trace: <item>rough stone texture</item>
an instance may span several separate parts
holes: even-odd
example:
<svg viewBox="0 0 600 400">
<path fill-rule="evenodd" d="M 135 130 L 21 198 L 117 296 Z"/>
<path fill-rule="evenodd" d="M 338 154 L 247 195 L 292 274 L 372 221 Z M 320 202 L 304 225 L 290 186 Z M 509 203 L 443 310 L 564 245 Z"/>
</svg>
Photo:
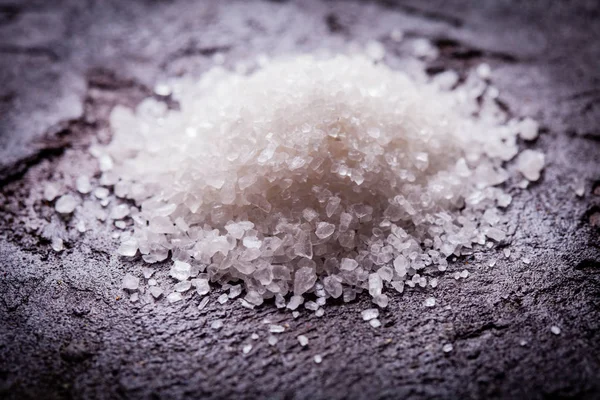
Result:
<svg viewBox="0 0 600 400">
<path fill-rule="evenodd" d="M 45 398 L 425 398 L 600 398 L 600 132 L 598 128 L 600 103 L 600 7 L 597 1 L 558 2 L 548 1 L 416 1 L 328 2 L 98 1 L 87 0 L 0 2 L 0 397 L 8 399 Z M 515 198 L 507 213 L 511 219 L 511 259 L 505 259 L 501 249 L 458 260 L 440 280 L 438 289 L 414 290 L 393 297 L 389 307 L 381 312 L 382 328 L 375 329 L 361 320 L 360 311 L 372 306 L 366 294 L 354 303 L 327 307 L 324 319 L 304 312 L 297 320 L 269 304 L 251 312 L 235 303 L 217 304 L 218 290 L 204 310 L 197 310 L 198 297 L 170 305 L 163 299 L 154 305 L 133 304 L 119 287 L 126 272 L 142 277 L 140 260 L 128 261 L 116 257 L 106 225 L 99 222 L 81 237 L 72 233 L 74 221 L 58 217 L 41 197 L 43 181 L 57 178 L 73 188 L 75 176 L 82 171 L 93 173 L 95 165 L 83 151 L 93 138 L 109 140 L 106 116 L 113 104 L 133 105 L 149 94 L 156 79 L 179 74 L 199 74 L 209 68 L 214 52 L 224 52 L 227 66 L 262 52 L 269 54 L 342 48 L 351 40 L 379 39 L 386 45 L 389 65 L 397 64 L 412 38 L 430 37 L 442 55 L 428 66 L 431 74 L 449 67 L 460 71 L 484 61 L 493 67 L 492 81 L 500 90 L 500 99 L 512 115 L 536 117 L 543 126 L 543 135 L 529 147 L 542 148 L 549 162 L 541 180 L 524 192 L 509 184 Z M 268 328 L 265 319 L 290 325 L 276 346 L 267 345 Z M 48 238 L 54 230 L 64 237 L 68 249 L 58 254 L 50 249 Z M 394 27 L 404 31 L 408 41 L 397 44 L 386 37 Z M 585 197 L 578 198 L 571 187 L 575 179 L 585 179 Z M 469 279 L 454 281 L 452 272 L 469 269 Z M 157 273 L 158 282 L 167 282 L 168 264 Z M 296 338 L 301 333 L 311 340 L 303 349 Z M 209 323 L 222 318 L 224 327 L 216 332 Z M 424 298 L 435 296 L 436 307 L 424 307 Z M 255 344 L 249 354 L 242 354 L 243 344 Z M 454 350 L 444 354 L 441 346 L 452 342 Z M 549 332 L 552 324 L 562 328 L 559 336 Z M 498 260 L 493 268 L 482 262 L 490 257 Z M 312 362 L 315 354 L 324 356 L 321 365 Z M 528 265 L 519 260 L 524 255 L 533 261 Z"/>
</svg>

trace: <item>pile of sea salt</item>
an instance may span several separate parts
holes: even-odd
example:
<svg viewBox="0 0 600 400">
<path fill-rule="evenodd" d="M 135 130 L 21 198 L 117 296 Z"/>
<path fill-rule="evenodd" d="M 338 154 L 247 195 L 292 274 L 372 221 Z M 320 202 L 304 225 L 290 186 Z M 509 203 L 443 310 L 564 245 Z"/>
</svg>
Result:
<svg viewBox="0 0 600 400">
<path fill-rule="evenodd" d="M 504 166 L 518 155 L 517 134 L 529 141 L 537 136 L 537 125 L 532 119 L 510 120 L 496 103 L 497 92 L 480 73 L 470 74 L 465 83 L 459 83 L 457 74 L 449 70 L 424 83 L 367 58 L 357 55 L 320 59 L 304 56 L 262 62 L 261 68 L 246 76 L 217 66 L 197 81 L 179 79 L 156 93 L 178 100 L 179 109 L 170 109 L 158 98 L 145 99 L 135 110 L 117 106 L 110 115 L 114 138 L 108 147 L 95 146 L 90 150 L 99 160 L 103 193 L 95 194 L 99 200 L 106 199 L 110 187 L 116 197 L 138 206 L 113 205 L 110 214 L 127 229 L 124 219 L 134 223 L 132 229 L 121 235 L 120 256 L 132 257 L 139 254 L 147 264 L 172 259 L 171 276 L 176 283 L 166 299 L 179 302 L 187 292 L 205 296 L 216 282 L 231 289 L 222 301 L 244 294 L 242 304 L 252 308 L 273 297 L 277 306 L 295 309 L 302 304 L 318 313 L 329 298 L 343 298 L 347 303 L 366 290 L 380 308 L 388 305 L 388 290 L 403 292 L 404 287 L 436 286 L 437 278 L 430 278 L 432 270 L 446 271 L 449 257 L 469 253 L 475 246 L 490 246 L 507 238 L 500 209 L 509 205 L 512 197 L 498 187 L 511 176 Z M 544 154 L 529 149 L 517 156 L 517 169 L 529 180 L 537 180 L 544 165 Z M 73 212 L 71 197 L 57 201 L 57 212 Z M 89 181 L 82 177 L 80 193 L 92 192 Z M 128 275 L 127 290 L 136 291 L 139 283 Z M 157 299 L 163 292 L 157 286 L 151 293 Z"/>
</svg>

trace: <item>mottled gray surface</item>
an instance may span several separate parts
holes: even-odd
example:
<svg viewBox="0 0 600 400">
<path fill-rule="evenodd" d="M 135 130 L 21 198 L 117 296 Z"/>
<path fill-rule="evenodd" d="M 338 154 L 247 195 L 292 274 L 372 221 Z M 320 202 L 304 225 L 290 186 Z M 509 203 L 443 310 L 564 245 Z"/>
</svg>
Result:
<svg viewBox="0 0 600 400">
<path fill-rule="evenodd" d="M 600 117 L 600 7 L 597 2 L 513 1 L 404 1 L 342 2 L 92 1 L 0 1 L 0 345 L 0 398 L 331 398 L 600 398 Z M 500 98 L 512 115 L 537 117 L 544 127 L 541 137 L 529 146 L 545 150 L 548 164 L 542 180 L 525 191 L 508 184 L 515 199 L 507 211 L 512 232 L 510 260 L 499 249 L 458 260 L 442 278 L 438 289 L 414 290 L 394 297 L 381 316 L 383 326 L 376 330 L 360 320 L 360 311 L 371 304 L 366 295 L 354 303 L 329 306 L 323 319 L 304 313 L 296 321 L 270 304 L 252 312 L 235 304 L 218 305 L 215 292 L 206 310 L 197 311 L 197 296 L 176 304 L 131 304 L 119 287 L 126 270 L 141 276 L 141 261 L 125 261 L 113 255 L 115 242 L 108 239 L 108 227 L 99 222 L 83 237 L 74 233 L 73 221 L 58 218 L 41 198 L 42 182 L 52 179 L 71 187 L 78 172 L 94 173 L 95 164 L 83 150 L 93 139 L 109 139 L 106 117 L 113 104 L 133 105 L 146 96 L 157 79 L 182 74 L 200 74 L 209 67 L 214 52 L 225 53 L 227 66 L 257 55 L 344 48 L 351 40 L 379 39 L 386 45 L 389 65 L 400 66 L 413 38 L 429 37 L 440 49 L 441 56 L 429 64 L 431 74 L 448 67 L 463 71 L 485 60 L 493 67 L 493 82 L 500 90 Z M 290 325 L 276 346 L 268 346 L 265 318 Z M 59 254 L 50 250 L 47 239 L 54 231 L 65 238 L 69 249 Z M 405 31 L 407 39 L 398 45 L 387 38 L 393 27 Z M 576 178 L 585 180 L 585 197 L 576 197 L 571 187 Z M 471 274 L 465 282 L 451 279 L 452 272 L 466 268 Z M 311 339 L 308 348 L 301 349 L 295 337 L 302 332 Z M 213 319 L 223 318 L 225 327 L 217 333 L 208 326 Z M 436 296 L 436 308 L 423 307 L 425 297 Z M 253 351 L 243 356 L 240 347 L 253 341 Z M 445 355 L 440 347 L 451 342 L 455 350 Z M 158 273 L 159 281 L 167 282 L 165 264 Z M 562 328 L 559 337 L 550 333 L 552 324 Z M 324 355 L 322 365 L 311 361 L 315 354 Z M 261 336 L 256 342 L 249 338 L 254 331 Z M 494 267 L 487 266 L 488 259 L 498 259 Z M 529 266 L 520 260 L 524 255 L 531 259 Z"/>
</svg>

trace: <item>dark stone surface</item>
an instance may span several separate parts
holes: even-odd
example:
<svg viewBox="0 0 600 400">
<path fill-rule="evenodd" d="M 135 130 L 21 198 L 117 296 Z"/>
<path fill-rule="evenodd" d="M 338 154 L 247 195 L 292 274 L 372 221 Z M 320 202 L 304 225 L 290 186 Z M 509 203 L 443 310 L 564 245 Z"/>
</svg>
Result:
<svg viewBox="0 0 600 400">
<path fill-rule="evenodd" d="M 69 0 L 51 1 L 0 1 L 0 398 L 322 398 L 600 398 L 600 117 L 600 6 L 597 1 L 479 1 L 265 2 Z M 360 311 L 371 304 L 366 295 L 354 303 L 329 306 L 323 319 L 304 313 L 296 320 L 268 305 L 252 312 L 235 304 L 218 305 L 215 291 L 207 308 L 199 312 L 197 296 L 172 306 L 163 302 L 142 305 L 129 302 L 119 288 L 126 270 L 141 276 L 141 262 L 115 258 L 107 226 L 99 222 L 82 237 L 73 233 L 73 221 L 56 218 L 50 205 L 41 200 L 42 183 L 52 178 L 72 187 L 76 174 L 94 172 L 95 165 L 83 150 L 92 140 L 108 140 L 107 114 L 114 104 L 134 105 L 150 93 L 153 83 L 161 77 L 203 73 L 211 64 L 211 54 L 224 52 L 227 65 L 262 54 L 308 51 L 321 47 L 340 49 L 352 40 L 380 39 L 386 46 L 388 64 L 398 65 L 412 38 L 429 37 L 439 48 L 441 56 L 430 64 L 430 73 L 448 67 L 461 71 L 487 61 L 494 70 L 492 81 L 500 90 L 500 98 L 512 115 L 536 117 L 543 124 L 543 135 L 535 142 L 522 145 L 543 149 L 549 161 L 542 180 L 524 192 L 509 184 L 514 200 L 509 210 L 512 258 L 505 259 L 500 248 L 459 260 L 441 280 L 438 289 L 414 290 L 395 297 L 381 316 L 383 327 L 375 330 L 360 320 Z M 290 325 L 276 346 L 268 346 L 266 319 Z M 65 237 L 68 249 L 57 255 L 48 246 L 51 231 Z M 398 44 L 385 38 L 394 27 L 406 31 L 406 42 Z M 585 181 L 585 197 L 576 197 L 571 186 L 577 178 Z M 468 280 L 457 282 L 449 275 L 465 268 L 471 272 Z M 423 308 L 423 300 L 433 294 L 439 300 L 435 308 Z M 300 348 L 295 337 L 302 333 L 310 338 L 309 348 Z M 219 331 L 210 330 L 210 321 L 221 317 L 226 325 Z M 254 342 L 251 354 L 242 355 L 242 344 Z M 455 349 L 446 355 L 440 347 L 451 342 Z M 552 324 L 562 328 L 561 336 L 549 333 Z M 160 281 L 167 282 L 165 266 L 157 273 Z M 315 353 L 324 355 L 322 364 L 311 362 Z M 498 260 L 493 268 L 482 261 L 491 257 Z M 525 255 L 532 260 L 528 266 L 519 259 Z M 252 342 L 250 335 L 256 331 L 261 339 Z"/>
</svg>

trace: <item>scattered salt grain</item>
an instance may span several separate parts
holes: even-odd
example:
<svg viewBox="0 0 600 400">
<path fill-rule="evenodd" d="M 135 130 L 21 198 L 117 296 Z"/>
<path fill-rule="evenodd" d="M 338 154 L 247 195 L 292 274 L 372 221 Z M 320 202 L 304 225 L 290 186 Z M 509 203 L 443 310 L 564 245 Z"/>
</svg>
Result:
<svg viewBox="0 0 600 400">
<path fill-rule="evenodd" d="M 53 201 L 60 193 L 60 187 L 57 183 L 51 182 L 45 185 L 43 193 L 43 198 L 48 201 Z"/>
<path fill-rule="evenodd" d="M 278 343 L 278 339 L 274 336 L 270 335 L 267 340 L 268 344 L 272 346 L 276 345 Z"/>
<path fill-rule="evenodd" d="M 325 312 L 323 308 L 319 308 L 315 313 L 316 318 L 317 317 L 321 317 L 323 316 Z"/>
<path fill-rule="evenodd" d="M 62 239 L 58 237 L 53 237 L 51 241 L 51 246 L 54 251 L 59 252 L 63 251 L 64 249 L 64 244 Z"/>
<path fill-rule="evenodd" d="M 84 220 L 79 220 L 76 225 L 76 228 L 78 232 L 83 233 L 87 231 L 86 225 Z"/>
<path fill-rule="evenodd" d="M 126 290 L 133 291 L 134 291 L 138 290 L 140 279 L 128 273 L 124 276 L 122 284 L 122 288 Z"/>
<path fill-rule="evenodd" d="M 285 327 L 281 325 L 270 325 L 269 328 L 269 332 L 274 333 L 281 333 L 285 331 Z"/>
<path fill-rule="evenodd" d="M 225 293 L 223 294 L 222 294 L 217 298 L 217 302 L 219 302 L 221 304 L 226 304 L 229 299 L 228 295 Z"/>
<path fill-rule="evenodd" d="M 224 324 L 222 320 L 218 320 L 218 319 L 211 322 L 210 327 L 215 330 L 218 330 L 222 328 Z"/>
<path fill-rule="evenodd" d="M 426 298 L 424 303 L 426 307 L 434 307 L 436 303 L 436 299 L 432 297 Z"/>
<path fill-rule="evenodd" d="M 176 260 L 170 270 L 170 276 L 177 280 L 182 281 L 186 280 L 190 277 L 191 265 L 187 263 L 180 261 Z"/>
<path fill-rule="evenodd" d="M 369 323 L 373 328 L 379 328 L 381 325 L 381 323 L 379 319 L 375 318 L 370 320 Z"/>
<path fill-rule="evenodd" d="M 520 122 L 519 127 L 519 135 L 525 140 L 534 140 L 538 135 L 539 124 L 534 120 L 530 118 L 526 118 Z"/>
<path fill-rule="evenodd" d="M 379 315 L 379 310 L 375 308 L 372 308 L 364 310 L 361 313 L 362 318 L 364 321 L 368 321 L 377 318 Z"/>
<path fill-rule="evenodd" d="M 150 294 L 156 299 L 160 298 L 163 294 L 163 290 L 159 287 L 155 286 L 151 286 L 148 290 L 149 290 Z"/>
<path fill-rule="evenodd" d="M 207 305 L 210 300 L 209 297 L 204 297 L 199 303 L 197 308 L 199 309 L 197 310 L 203 310 Z"/>
<path fill-rule="evenodd" d="M 320 364 L 323 360 L 323 359 L 321 355 L 315 355 L 313 359 L 316 364 Z"/>
<path fill-rule="evenodd" d="M 449 343 L 444 345 L 443 345 L 442 349 L 444 353 L 448 353 L 452 351 L 453 349 L 453 345 Z"/>
<path fill-rule="evenodd" d="M 308 345 L 309 341 L 307 337 L 303 335 L 299 335 L 297 338 L 301 346 L 304 347 Z"/>
<path fill-rule="evenodd" d="M 242 350 L 243 354 L 249 354 L 253 347 L 252 344 L 247 344 L 243 346 Z"/>
<path fill-rule="evenodd" d="M 525 264 L 530 264 L 531 262 L 531 260 L 530 259 L 526 257 L 522 257 L 521 261 Z"/>
<path fill-rule="evenodd" d="M 167 297 L 167 301 L 170 303 L 174 303 L 183 300 L 183 298 L 181 294 L 177 292 L 172 292 L 174 293 L 170 293 Z"/>
<path fill-rule="evenodd" d="M 523 175 L 527 180 L 532 181 L 537 181 L 540 177 L 545 164 L 545 157 L 543 153 L 535 150 L 527 149 L 520 153 L 517 159 L 517 168 Z"/>
<path fill-rule="evenodd" d="M 91 192 L 92 190 L 92 186 L 88 177 L 81 175 L 83 176 L 79 176 L 76 180 L 76 188 L 79 193 L 86 194 Z"/>
<path fill-rule="evenodd" d="M 173 289 L 177 292 L 183 293 L 188 291 L 191 287 L 192 285 L 190 281 L 181 281 L 183 282 L 178 282 L 178 283 L 174 285 Z"/>
<path fill-rule="evenodd" d="M 557 326 L 552 326 L 550 329 L 553 334 L 556 335 L 560 335 L 561 333 L 561 329 Z"/>
<path fill-rule="evenodd" d="M 65 214 L 69 214 L 73 212 L 77 206 L 77 202 L 75 198 L 71 195 L 67 194 L 62 196 L 56 201 L 55 208 L 58 213 Z"/>
<path fill-rule="evenodd" d="M 468 277 L 469 276 L 469 272 L 466 270 L 464 270 L 460 272 L 460 277 L 464 279 Z"/>
</svg>

